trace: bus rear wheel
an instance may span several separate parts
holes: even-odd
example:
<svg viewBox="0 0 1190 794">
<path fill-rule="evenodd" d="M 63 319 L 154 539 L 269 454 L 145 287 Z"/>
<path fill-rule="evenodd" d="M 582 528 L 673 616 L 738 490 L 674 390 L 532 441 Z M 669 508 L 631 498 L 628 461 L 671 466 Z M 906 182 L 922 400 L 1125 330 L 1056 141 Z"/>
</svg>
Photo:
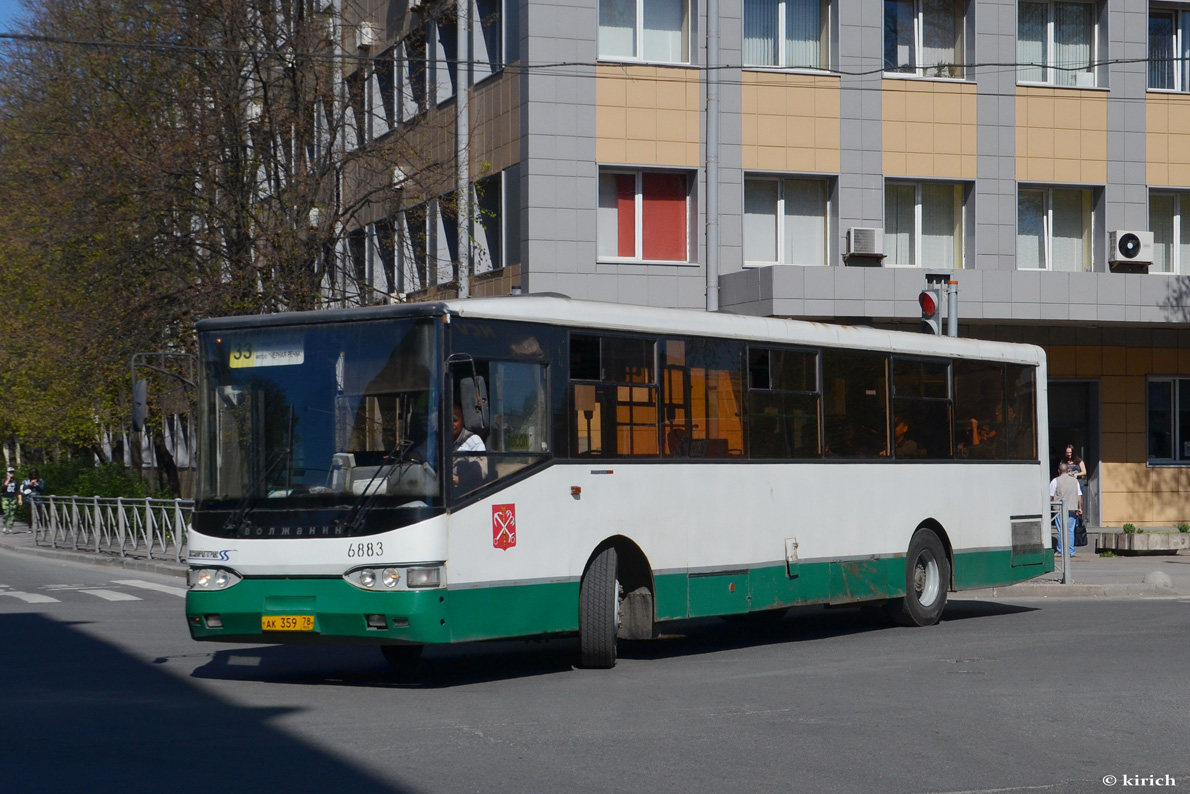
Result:
<svg viewBox="0 0 1190 794">
<path fill-rule="evenodd" d="M 888 616 L 899 625 L 911 627 L 931 626 L 938 622 L 945 607 L 950 579 L 950 563 L 940 540 L 934 532 L 923 528 L 916 532 L 911 541 L 906 561 L 905 597 L 890 600 L 887 605 Z"/>
<path fill-rule="evenodd" d="M 394 671 L 405 672 L 417 663 L 421 656 L 424 645 L 380 645 L 381 651 L 386 661 Z"/>
<path fill-rule="evenodd" d="M 580 583 L 579 625 L 580 667 L 594 669 L 609 669 L 615 666 L 617 656 L 617 638 L 619 623 L 619 584 L 617 576 L 617 556 L 615 548 L 608 547 L 597 554 L 590 564 Z"/>
</svg>

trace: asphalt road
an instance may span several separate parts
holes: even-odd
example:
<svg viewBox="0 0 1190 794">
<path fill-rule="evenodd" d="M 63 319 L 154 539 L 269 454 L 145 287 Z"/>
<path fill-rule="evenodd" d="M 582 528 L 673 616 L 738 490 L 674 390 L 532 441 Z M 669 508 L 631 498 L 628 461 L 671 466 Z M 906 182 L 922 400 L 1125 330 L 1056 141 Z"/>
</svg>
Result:
<svg viewBox="0 0 1190 794">
<path fill-rule="evenodd" d="M 383 794 L 394 792 L 1097 792 L 1138 789 L 1143 778 L 1176 782 L 1164 790 L 1190 788 L 1187 740 L 1186 638 L 1190 635 L 1190 598 L 953 600 L 939 627 L 895 629 L 858 610 L 797 609 L 775 626 L 744 626 L 713 620 L 678 623 L 659 642 L 623 644 L 621 662 L 611 671 L 574 670 L 575 641 L 496 643 L 429 650 L 415 673 L 396 677 L 373 648 L 299 648 L 192 643 L 184 626 L 180 579 L 0 552 L 0 778 L 5 792 L 230 792 L 270 790 Z"/>
</svg>

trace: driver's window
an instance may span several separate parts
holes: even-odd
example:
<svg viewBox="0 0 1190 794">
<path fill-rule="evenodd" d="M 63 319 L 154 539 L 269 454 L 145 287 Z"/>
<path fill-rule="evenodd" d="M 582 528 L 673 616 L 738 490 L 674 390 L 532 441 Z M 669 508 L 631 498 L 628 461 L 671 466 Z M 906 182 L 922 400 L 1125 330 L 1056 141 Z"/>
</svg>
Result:
<svg viewBox="0 0 1190 794">
<path fill-rule="evenodd" d="M 512 474 L 541 459 L 550 452 L 547 394 L 546 364 L 518 361 L 475 361 L 475 373 L 483 379 L 488 391 L 490 419 L 487 428 L 468 428 L 463 420 L 459 397 L 461 390 L 456 383 L 452 423 L 452 478 L 456 497 Z M 471 376 L 470 366 L 464 366 L 465 376 Z"/>
</svg>

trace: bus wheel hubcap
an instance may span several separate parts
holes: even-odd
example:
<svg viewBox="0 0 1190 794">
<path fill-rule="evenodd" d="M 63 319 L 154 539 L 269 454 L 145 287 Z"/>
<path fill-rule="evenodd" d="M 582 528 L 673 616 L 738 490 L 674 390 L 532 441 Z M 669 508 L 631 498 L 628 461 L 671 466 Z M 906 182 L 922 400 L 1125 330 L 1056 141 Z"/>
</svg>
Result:
<svg viewBox="0 0 1190 794">
<path fill-rule="evenodd" d="M 938 563 L 931 555 L 922 555 L 918 559 L 914 569 L 913 584 L 919 603 L 927 606 L 933 603 L 937 599 L 940 589 L 940 579 Z"/>
</svg>

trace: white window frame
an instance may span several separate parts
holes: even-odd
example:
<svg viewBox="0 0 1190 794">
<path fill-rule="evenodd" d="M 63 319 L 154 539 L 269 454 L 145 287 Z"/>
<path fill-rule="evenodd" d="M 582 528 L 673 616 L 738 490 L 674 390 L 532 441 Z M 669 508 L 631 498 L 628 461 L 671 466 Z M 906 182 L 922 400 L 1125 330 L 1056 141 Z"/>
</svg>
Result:
<svg viewBox="0 0 1190 794">
<path fill-rule="evenodd" d="M 1043 244 L 1044 266 L 1039 268 L 1019 268 L 1019 256 L 1017 268 L 1029 271 L 1078 272 L 1091 272 L 1094 268 L 1094 245 L 1096 230 L 1094 203 L 1095 198 L 1093 189 L 1087 186 L 1037 185 L 1018 185 L 1018 247 L 1019 245 L 1019 207 L 1021 195 L 1026 192 L 1040 192 L 1044 194 L 1043 228 Z M 1083 270 L 1071 271 L 1054 271 L 1053 263 L 1053 237 L 1054 219 L 1053 194 L 1055 190 L 1084 192 L 1084 206 L 1087 229 L 1083 245 L 1084 265 Z"/>
<path fill-rule="evenodd" d="M 831 53 L 830 42 L 831 19 L 833 3 L 831 0 L 804 0 L 808 2 L 815 2 L 820 6 L 819 62 L 818 66 L 787 65 L 787 39 L 785 34 L 787 21 L 787 6 L 796 0 L 778 0 L 778 14 L 776 44 L 776 64 L 763 64 L 744 62 L 744 68 L 750 69 L 785 70 L 804 70 L 819 71 L 829 69 Z M 743 0 L 744 5 L 748 5 L 748 0 Z M 746 44 L 741 51 L 746 53 Z M 743 25 L 741 31 L 743 36 Z"/>
<path fill-rule="evenodd" d="M 811 267 L 827 265 L 830 255 L 829 245 L 832 211 L 831 198 L 831 186 L 828 179 L 817 175 L 756 173 L 746 173 L 744 179 L 744 197 L 746 213 L 748 182 L 776 182 L 778 186 L 778 195 L 776 209 L 776 259 L 771 261 L 745 259 L 744 267 L 760 267 L 772 265 L 794 265 Z M 785 219 L 786 183 L 790 180 L 820 183 L 824 200 L 822 207 L 823 238 L 822 243 L 823 259 L 817 263 L 786 261 L 787 236 Z M 742 211 L 741 219 L 745 216 Z"/>
<path fill-rule="evenodd" d="M 914 64 L 905 71 L 891 67 L 885 62 L 885 75 L 892 77 L 927 77 L 939 79 L 965 80 L 965 71 L 962 65 L 965 60 L 966 40 L 966 6 L 961 14 L 956 13 L 955 63 L 951 65 L 951 69 L 957 69 L 957 74 L 944 74 L 937 73 L 941 66 L 923 66 L 919 65 L 925 46 L 924 36 L 925 24 L 925 12 L 923 0 L 913 0 L 914 10 L 914 23 L 913 42 Z M 959 3 L 955 1 L 954 6 L 957 13 Z M 935 73 L 929 74 L 932 69 Z"/>
<path fill-rule="evenodd" d="M 1173 199 L 1172 228 L 1172 250 L 1170 262 L 1170 269 L 1166 271 L 1158 271 L 1150 267 L 1148 272 L 1157 275 L 1180 275 L 1190 272 L 1190 261 L 1183 262 L 1181 254 L 1182 238 L 1182 214 L 1190 214 L 1190 192 L 1183 191 L 1154 189 L 1149 192 L 1149 229 L 1154 230 L 1152 210 L 1152 198 L 1157 197 L 1167 197 Z M 1155 245 L 1159 244 L 1155 239 Z"/>
<path fill-rule="evenodd" d="M 888 179 L 885 184 L 886 194 L 889 186 L 912 186 L 914 190 L 914 227 L 912 236 L 913 256 L 914 261 L 910 263 L 893 263 L 887 255 L 883 262 L 884 267 L 896 267 L 944 269 L 941 265 L 923 263 L 923 190 L 926 185 L 950 187 L 958 203 L 958 227 L 954 233 L 955 259 L 954 271 L 965 268 L 967 248 L 966 242 L 967 218 L 966 202 L 967 186 L 962 182 L 941 180 L 937 181 L 920 181 L 897 179 Z M 884 224 L 886 252 L 890 236 L 886 199 Z"/>
<path fill-rule="evenodd" d="M 640 169 L 609 167 L 604 168 L 600 167 L 599 172 L 600 181 L 604 175 L 633 175 L 635 180 L 634 223 L 634 237 L 635 251 L 632 257 L 614 256 L 597 253 L 597 260 L 603 262 L 632 263 L 653 263 L 673 265 L 686 265 L 695 264 L 692 249 L 693 239 L 691 218 L 692 196 L 696 179 L 692 172 L 680 169 Z M 645 259 L 643 254 L 644 242 L 644 215 L 643 178 L 646 173 L 682 175 L 685 179 L 686 185 L 685 212 L 685 258 L 680 260 Z M 600 232 L 597 218 L 597 247 Z"/>
<path fill-rule="evenodd" d="M 605 55 L 599 41 L 598 20 L 599 8 L 604 0 L 597 0 L 597 44 L 598 60 L 603 61 L 643 63 L 658 63 L 687 65 L 693 63 L 694 44 L 693 40 L 693 18 L 696 10 L 694 6 L 695 0 L 681 0 L 684 13 L 684 30 L 682 31 L 684 56 L 681 60 L 663 60 L 647 57 L 644 53 L 645 27 L 645 4 L 651 0 L 633 0 L 635 8 L 634 51 L 633 56 L 621 55 Z"/>
<path fill-rule="evenodd" d="M 1187 51 L 1190 42 L 1190 9 L 1169 5 L 1150 5 L 1146 15 L 1147 35 L 1147 54 L 1150 60 L 1153 56 L 1150 20 L 1156 14 L 1172 15 L 1174 20 L 1173 40 L 1171 50 L 1174 59 L 1171 64 L 1173 71 L 1173 87 L 1158 87 L 1151 84 L 1152 73 L 1151 66 L 1146 79 L 1147 91 L 1186 93 L 1190 91 L 1190 77 L 1187 73 L 1186 63 L 1180 59 L 1190 55 Z"/>
<path fill-rule="evenodd" d="M 1040 85 L 1076 89 L 1098 87 L 1098 70 L 1095 65 L 1099 60 L 1099 2 L 1080 2 L 1080 0 L 1027 0 L 1027 2 L 1047 5 L 1046 38 L 1045 42 L 1046 54 L 1045 64 L 1041 68 L 1045 69 L 1046 79 L 1041 81 L 1028 80 L 1021 78 L 1018 66 L 1018 83 L 1028 85 Z M 1089 6 L 1091 10 L 1092 26 L 1091 25 L 1090 85 L 1067 85 L 1059 84 L 1056 79 L 1057 73 L 1055 7 L 1059 2 Z M 1021 0 L 1017 1 L 1018 20 L 1016 33 L 1018 50 L 1020 45 L 1020 28 L 1019 13 Z"/>
</svg>

